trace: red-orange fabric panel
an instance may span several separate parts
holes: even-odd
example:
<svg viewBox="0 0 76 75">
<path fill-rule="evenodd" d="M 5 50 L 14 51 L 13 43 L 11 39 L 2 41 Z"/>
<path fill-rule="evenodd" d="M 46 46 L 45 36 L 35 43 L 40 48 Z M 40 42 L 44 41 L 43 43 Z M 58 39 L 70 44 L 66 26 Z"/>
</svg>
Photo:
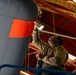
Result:
<svg viewBox="0 0 76 75">
<path fill-rule="evenodd" d="M 32 35 L 33 30 L 34 26 L 34 21 L 28 21 L 16 19 L 15 18 L 12 24 L 12 26 L 10 32 L 9 37 L 16 38 L 24 38 Z"/>
</svg>

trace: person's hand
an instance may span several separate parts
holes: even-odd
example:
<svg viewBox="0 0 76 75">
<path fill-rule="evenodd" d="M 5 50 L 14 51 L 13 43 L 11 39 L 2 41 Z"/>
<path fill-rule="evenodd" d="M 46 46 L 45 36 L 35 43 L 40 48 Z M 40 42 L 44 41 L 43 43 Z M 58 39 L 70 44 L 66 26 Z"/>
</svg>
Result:
<svg viewBox="0 0 76 75">
<path fill-rule="evenodd" d="M 36 54 L 36 58 L 39 60 L 41 60 L 40 56 L 38 55 L 40 54 Z"/>
<path fill-rule="evenodd" d="M 35 21 L 34 20 L 35 27 L 34 28 L 35 30 L 40 27 L 40 23 Z"/>
<path fill-rule="evenodd" d="M 47 56 L 46 56 L 41 60 L 45 62 L 46 62 Z"/>
</svg>

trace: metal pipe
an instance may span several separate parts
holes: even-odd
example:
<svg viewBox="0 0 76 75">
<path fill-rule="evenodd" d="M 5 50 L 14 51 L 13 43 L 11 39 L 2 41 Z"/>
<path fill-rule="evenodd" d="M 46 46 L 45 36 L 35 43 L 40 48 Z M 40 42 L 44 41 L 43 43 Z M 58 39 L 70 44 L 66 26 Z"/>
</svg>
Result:
<svg viewBox="0 0 76 75">
<path fill-rule="evenodd" d="M 56 35 L 68 38 L 76 40 L 76 38 L 74 37 L 69 36 L 56 33 L 43 30 L 38 30 L 41 32 L 49 34 Z"/>
</svg>

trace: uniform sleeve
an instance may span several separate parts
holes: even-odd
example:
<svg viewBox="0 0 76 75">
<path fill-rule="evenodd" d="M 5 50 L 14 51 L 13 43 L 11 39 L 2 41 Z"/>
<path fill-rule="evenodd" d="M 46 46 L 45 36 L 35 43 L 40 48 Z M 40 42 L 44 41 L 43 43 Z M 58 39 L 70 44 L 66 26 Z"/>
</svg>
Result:
<svg viewBox="0 0 76 75">
<path fill-rule="evenodd" d="M 59 49 L 55 52 L 54 57 L 49 57 L 47 60 L 47 55 L 44 59 L 44 63 L 45 61 L 46 63 L 51 65 L 58 66 L 64 65 L 68 58 L 68 56 L 67 52 L 62 49 L 63 48 L 57 48 Z"/>
<path fill-rule="evenodd" d="M 34 31 L 32 36 L 33 40 L 33 42 L 37 48 L 43 52 L 45 47 L 46 47 L 47 44 L 40 39 L 38 30 L 36 31 Z"/>
</svg>

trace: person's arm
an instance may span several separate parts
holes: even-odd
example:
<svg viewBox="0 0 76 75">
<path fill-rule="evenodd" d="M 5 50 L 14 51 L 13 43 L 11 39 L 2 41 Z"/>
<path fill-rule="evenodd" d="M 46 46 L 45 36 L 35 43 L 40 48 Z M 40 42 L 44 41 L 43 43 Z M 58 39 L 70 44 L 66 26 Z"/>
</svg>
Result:
<svg viewBox="0 0 76 75">
<path fill-rule="evenodd" d="M 32 37 L 33 41 L 33 42 L 37 48 L 43 52 L 43 51 L 47 44 L 41 40 L 39 36 L 39 32 L 37 28 L 38 27 L 35 27 L 33 33 Z"/>
<path fill-rule="evenodd" d="M 47 56 L 43 58 L 45 59 L 42 59 L 43 61 L 50 65 L 58 66 L 62 66 L 60 65 L 65 64 L 66 60 L 67 62 L 68 56 L 67 52 L 65 52 L 64 49 L 63 51 L 61 47 L 58 51 L 57 50 L 54 56 L 55 57 L 50 57 L 48 58 Z"/>
</svg>

